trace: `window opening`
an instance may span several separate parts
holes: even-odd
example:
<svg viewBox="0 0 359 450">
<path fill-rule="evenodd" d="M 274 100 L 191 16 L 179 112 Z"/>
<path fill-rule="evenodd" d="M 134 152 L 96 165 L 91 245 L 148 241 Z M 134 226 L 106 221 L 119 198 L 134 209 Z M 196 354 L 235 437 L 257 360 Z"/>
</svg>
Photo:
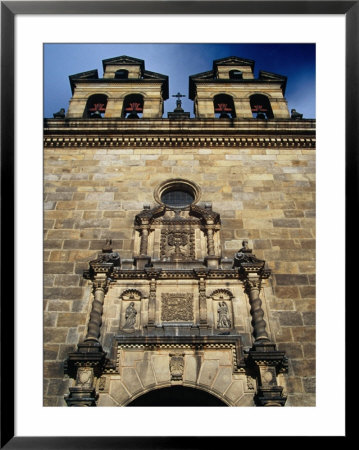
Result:
<svg viewBox="0 0 359 450">
<path fill-rule="evenodd" d="M 250 102 L 253 118 L 254 118 L 265 120 L 274 118 L 273 114 L 269 99 L 266 96 L 258 94 L 257 94 L 250 96 Z"/>
<path fill-rule="evenodd" d="M 231 96 L 223 94 L 214 97 L 214 105 L 215 117 L 218 118 L 234 118 L 236 117 L 234 104 L 233 99 Z"/>
<path fill-rule="evenodd" d="M 84 114 L 84 118 L 103 118 L 105 114 L 107 103 L 107 96 L 102 94 L 97 94 L 90 96 L 87 102 Z"/>
<path fill-rule="evenodd" d="M 144 102 L 143 100 L 143 96 L 138 94 L 133 94 L 126 96 L 124 100 L 123 112 L 122 117 L 128 119 L 137 119 L 142 117 L 143 113 L 143 106 Z"/>
</svg>

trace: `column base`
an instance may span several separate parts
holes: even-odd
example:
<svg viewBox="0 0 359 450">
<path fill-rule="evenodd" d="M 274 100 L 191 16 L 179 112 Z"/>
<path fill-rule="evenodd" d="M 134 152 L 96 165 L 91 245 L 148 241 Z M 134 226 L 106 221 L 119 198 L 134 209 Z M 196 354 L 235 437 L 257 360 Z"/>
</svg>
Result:
<svg viewBox="0 0 359 450">
<path fill-rule="evenodd" d="M 274 386 L 266 387 L 258 387 L 258 391 L 254 397 L 254 399 L 256 406 L 284 406 L 288 397 L 282 395 L 283 387 L 279 386 Z"/>
<path fill-rule="evenodd" d="M 69 387 L 70 394 L 65 396 L 65 400 L 68 406 L 85 407 L 96 406 L 96 401 L 98 397 L 94 388 L 89 388 L 87 389 L 79 387 Z"/>
<path fill-rule="evenodd" d="M 208 256 L 204 258 L 205 265 L 209 268 L 216 269 L 218 269 L 220 263 L 221 257 L 215 256 Z"/>
<path fill-rule="evenodd" d="M 150 267 L 151 265 L 151 257 L 146 255 L 142 255 L 134 257 L 134 261 L 135 263 L 136 269 L 141 270 L 142 270 L 146 267 Z"/>
</svg>

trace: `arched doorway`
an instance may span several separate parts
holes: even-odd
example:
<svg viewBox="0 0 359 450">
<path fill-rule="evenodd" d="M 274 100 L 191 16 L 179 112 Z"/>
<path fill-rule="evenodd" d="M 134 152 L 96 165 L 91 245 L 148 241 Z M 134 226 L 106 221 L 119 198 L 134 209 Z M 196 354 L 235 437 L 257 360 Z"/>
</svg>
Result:
<svg viewBox="0 0 359 450">
<path fill-rule="evenodd" d="M 162 406 L 167 407 L 171 406 L 175 407 L 182 406 L 188 407 L 189 406 L 200 406 L 204 407 L 213 406 L 227 406 L 224 402 L 217 397 L 202 390 L 183 386 L 174 386 L 166 388 L 156 389 L 138 397 L 126 406 Z"/>
</svg>

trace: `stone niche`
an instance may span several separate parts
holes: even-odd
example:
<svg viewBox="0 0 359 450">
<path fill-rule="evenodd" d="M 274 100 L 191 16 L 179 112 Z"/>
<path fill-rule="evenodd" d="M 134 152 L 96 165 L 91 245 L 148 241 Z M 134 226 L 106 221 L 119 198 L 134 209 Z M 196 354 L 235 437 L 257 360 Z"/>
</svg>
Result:
<svg viewBox="0 0 359 450">
<path fill-rule="evenodd" d="M 121 331 L 128 333 L 134 332 L 141 328 L 141 311 L 142 307 L 141 300 L 143 296 L 139 290 L 133 289 L 126 289 L 120 297 L 121 299 L 120 326 Z"/>
</svg>

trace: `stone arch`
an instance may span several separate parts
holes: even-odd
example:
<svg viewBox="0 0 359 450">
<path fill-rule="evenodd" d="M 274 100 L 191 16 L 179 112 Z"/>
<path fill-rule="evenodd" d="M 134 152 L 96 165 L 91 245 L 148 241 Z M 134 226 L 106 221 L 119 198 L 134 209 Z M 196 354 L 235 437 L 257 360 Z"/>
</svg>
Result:
<svg viewBox="0 0 359 450">
<path fill-rule="evenodd" d="M 229 289 L 221 288 L 213 291 L 210 295 L 210 297 L 216 296 L 219 295 L 228 295 L 230 298 L 231 299 L 234 297 L 232 293 Z"/>
<path fill-rule="evenodd" d="M 129 400 L 125 406 L 231 406 L 228 402 L 215 393 L 211 392 L 207 389 L 198 386 L 184 385 L 171 385 L 167 386 L 162 386 L 159 388 L 150 390 L 142 394 L 137 395 L 136 398 Z"/>
<path fill-rule="evenodd" d="M 248 383 L 248 378 L 245 372 L 238 372 L 234 370 L 233 351 L 231 347 L 225 348 L 209 347 L 205 349 L 186 347 L 181 349 L 165 347 L 144 349 L 135 345 L 135 349 L 124 347 L 118 360 L 118 373 L 105 374 L 106 382 L 104 383 L 106 390 L 100 391 L 98 406 L 125 406 L 138 397 L 152 390 L 177 385 L 203 390 L 217 397 L 230 406 L 252 406 L 255 386 Z"/>
<path fill-rule="evenodd" d="M 268 97 L 268 99 L 272 99 L 273 98 L 271 94 L 266 92 L 260 91 L 250 91 L 244 95 L 245 98 L 249 98 L 254 95 L 262 95 Z"/>
<path fill-rule="evenodd" d="M 140 290 L 132 288 L 127 288 L 129 289 L 126 289 L 121 293 L 120 298 L 124 298 L 126 296 L 130 296 L 128 297 L 134 296 L 138 298 L 139 297 L 140 299 L 143 298 L 143 294 Z"/>
<path fill-rule="evenodd" d="M 127 406 L 132 402 L 149 393 L 157 390 L 179 386 L 205 392 L 221 401 L 227 406 L 235 407 L 246 406 L 255 406 L 254 401 L 254 391 L 250 391 L 246 389 L 239 388 L 238 385 L 244 385 L 244 382 L 235 379 L 231 384 L 226 393 L 221 392 L 204 385 L 191 383 L 185 381 L 180 384 L 174 384 L 170 382 L 162 383 L 159 385 L 154 385 L 143 387 L 135 392 L 133 393 L 128 392 L 127 388 L 118 376 L 117 377 L 109 381 L 105 392 L 100 391 L 97 406 L 117 406 L 122 407 Z"/>
</svg>

